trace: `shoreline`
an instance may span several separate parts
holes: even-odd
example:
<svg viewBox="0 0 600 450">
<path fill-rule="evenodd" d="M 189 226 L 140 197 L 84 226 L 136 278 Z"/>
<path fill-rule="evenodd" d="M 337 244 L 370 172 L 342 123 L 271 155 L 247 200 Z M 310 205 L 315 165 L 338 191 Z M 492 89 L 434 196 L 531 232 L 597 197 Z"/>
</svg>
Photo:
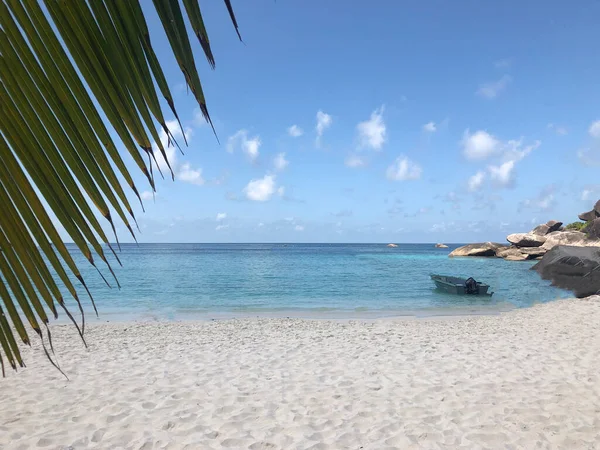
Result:
<svg viewBox="0 0 600 450">
<path fill-rule="evenodd" d="M 28 367 L 0 381 L 0 431 L 5 449 L 48 448 L 106 448 L 299 449 L 486 448 L 596 448 L 600 441 L 600 296 L 583 299 L 561 300 L 495 315 L 401 320 L 349 321 L 287 319 L 256 319 L 191 322 L 104 323 L 89 327 L 86 336 L 89 348 L 85 349 L 72 326 L 53 326 L 53 340 L 58 360 L 71 381 L 67 381 L 45 360 L 38 341 L 22 352 Z"/>
<path fill-rule="evenodd" d="M 159 313 L 153 314 L 146 312 L 131 313 L 127 312 L 109 312 L 103 314 L 101 310 L 98 318 L 92 313 L 86 313 L 86 326 L 96 326 L 108 323 L 188 323 L 236 320 L 288 319 L 325 321 L 366 321 L 389 320 L 424 320 L 443 317 L 450 318 L 480 316 L 495 316 L 516 310 L 532 308 L 536 305 L 571 299 L 559 298 L 558 299 L 534 304 L 526 307 L 518 307 L 507 302 L 491 306 L 479 305 L 468 307 L 446 307 L 410 310 L 406 309 L 388 310 L 374 309 L 370 310 L 362 308 L 358 310 L 334 309 L 323 310 L 303 308 L 270 310 L 197 312 Z M 58 319 L 50 321 L 50 326 L 72 324 L 65 315 L 60 315 Z M 81 316 L 73 314 L 80 324 Z"/>
</svg>

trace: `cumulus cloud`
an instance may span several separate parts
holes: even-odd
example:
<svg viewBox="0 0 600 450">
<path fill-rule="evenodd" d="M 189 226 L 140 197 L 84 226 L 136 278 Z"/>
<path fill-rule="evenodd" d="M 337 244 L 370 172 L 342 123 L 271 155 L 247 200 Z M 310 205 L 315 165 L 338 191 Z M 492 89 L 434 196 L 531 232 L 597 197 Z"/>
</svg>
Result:
<svg viewBox="0 0 600 450">
<path fill-rule="evenodd" d="M 357 168 L 365 166 L 365 160 L 360 157 L 356 155 L 351 155 L 346 158 L 345 163 L 346 166 L 352 168 Z"/>
<path fill-rule="evenodd" d="M 228 153 L 233 153 L 236 148 L 240 148 L 249 158 L 253 162 L 259 157 L 259 149 L 261 145 L 261 141 L 258 135 L 250 137 L 246 129 L 239 130 L 233 135 L 228 138 L 227 149 Z"/>
<path fill-rule="evenodd" d="M 170 165 L 177 180 L 197 185 L 204 185 L 205 181 L 202 176 L 202 168 L 193 168 L 189 162 L 179 162 L 177 153 L 173 143 L 169 144 L 169 138 L 164 130 L 160 129 L 159 138 L 164 148 Z M 184 137 L 176 120 L 166 121 L 167 127 L 175 139 Z M 168 166 L 161 155 L 157 145 L 153 143 L 153 149 L 157 156 L 158 163 L 159 167 L 164 174 L 169 172 Z M 187 140 L 189 142 L 193 134 L 192 128 L 185 128 L 184 132 Z"/>
<path fill-rule="evenodd" d="M 551 211 L 554 207 L 556 203 L 555 195 L 557 188 L 555 185 L 548 185 L 541 189 L 541 190 L 535 198 L 530 199 L 526 199 L 519 203 L 518 211 L 526 210 L 530 211 L 541 212 L 546 212 Z"/>
<path fill-rule="evenodd" d="M 436 122 L 431 121 L 423 125 L 422 130 L 429 133 L 437 132 L 437 127 L 435 123 Z"/>
<path fill-rule="evenodd" d="M 508 85 L 512 81 L 512 77 L 508 75 L 504 75 L 498 80 L 493 81 L 481 84 L 478 90 L 477 89 L 477 94 L 485 98 L 489 99 L 493 99 L 497 97 Z"/>
<path fill-rule="evenodd" d="M 383 117 L 384 106 L 381 107 L 372 112 L 370 117 L 368 120 L 361 122 L 357 125 L 357 129 L 359 137 L 359 143 L 360 147 L 373 149 L 374 150 L 380 150 L 386 140 L 386 126 Z"/>
<path fill-rule="evenodd" d="M 463 155 L 470 160 L 484 160 L 499 152 L 502 143 L 494 136 L 483 130 L 479 130 L 471 134 L 467 128 L 464 133 L 461 143 L 463 151 Z"/>
<path fill-rule="evenodd" d="M 182 164 L 176 174 L 176 178 L 182 181 L 197 185 L 204 185 L 205 181 L 202 175 L 202 169 L 193 169 L 190 164 L 186 162 Z"/>
<path fill-rule="evenodd" d="M 497 165 L 492 165 L 488 166 L 488 171 L 492 182 L 498 187 L 504 188 L 513 186 L 515 181 L 515 175 L 514 171 L 517 163 L 527 156 L 527 155 L 540 146 L 541 142 L 540 141 L 536 141 L 532 144 L 525 146 L 523 144 L 523 139 L 511 140 L 503 145 L 503 149 L 502 162 Z"/>
<path fill-rule="evenodd" d="M 263 178 L 251 180 L 244 189 L 244 193 L 249 200 L 256 201 L 264 202 L 270 200 L 276 190 L 275 175 L 265 175 Z"/>
<path fill-rule="evenodd" d="M 221 221 L 225 219 L 226 219 L 227 215 L 226 213 L 218 213 L 216 216 L 216 221 Z"/>
<path fill-rule="evenodd" d="M 298 137 L 302 136 L 304 132 L 302 128 L 301 128 L 297 125 L 294 124 L 287 129 L 288 134 L 292 137 Z"/>
<path fill-rule="evenodd" d="M 316 135 L 317 133 L 316 141 L 316 145 L 319 146 L 321 141 L 321 138 L 326 129 L 330 127 L 332 123 L 332 118 L 329 114 L 322 112 L 324 111 L 319 110 L 316 115 L 317 124 L 316 125 Z"/>
<path fill-rule="evenodd" d="M 285 153 L 283 152 L 278 154 L 277 154 L 275 158 L 274 159 L 274 166 L 276 170 L 281 171 L 285 169 L 289 164 L 289 161 L 285 159 Z"/>
<path fill-rule="evenodd" d="M 568 131 L 566 127 L 554 124 L 550 122 L 547 126 L 548 129 L 553 131 L 556 135 L 563 136 L 568 134 Z"/>
<path fill-rule="evenodd" d="M 422 173 L 422 167 L 405 156 L 400 156 L 395 160 L 393 164 L 389 166 L 386 172 L 387 178 L 394 181 L 401 181 L 416 180 L 420 178 Z"/>
<path fill-rule="evenodd" d="M 471 176 L 468 181 L 468 190 L 471 192 L 475 192 L 481 189 L 485 180 L 485 172 L 483 171 L 478 171 L 475 175 Z"/>
<path fill-rule="evenodd" d="M 497 68 L 501 69 L 504 68 L 504 69 L 509 68 L 512 64 L 512 60 L 510 59 L 502 59 L 494 62 L 494 66 Z"/>
<path fill-rule="evenodd" d="M 581 200 L 584 201 L 596 201 L 597 199 L 600 195 L 600 184 L 596 185 L 588 185 L 583 188 L 581 195 Z"/>
<path fill-rule="evenodd" d="M 600 120 L 597 120 L 591 124 L 588 130 L 588 131 L 590 135 L 591 136 L 595 138 L 600 138 Z"/>
<path fill-rule="evenodd" d="M 156 194 L 151 191 L 145 191 L 141 192 L 140 196 L 142 200 L 149 200 L 153 199 Z"/>
</svg>

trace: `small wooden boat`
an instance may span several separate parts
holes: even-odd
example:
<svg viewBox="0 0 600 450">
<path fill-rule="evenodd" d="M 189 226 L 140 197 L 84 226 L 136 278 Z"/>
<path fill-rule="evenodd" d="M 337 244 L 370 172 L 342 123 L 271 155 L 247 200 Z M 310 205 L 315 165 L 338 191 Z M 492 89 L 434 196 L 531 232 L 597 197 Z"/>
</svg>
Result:
<svg viewBox="0 0 600 450">
<path fill-rule="evenodd" d="M 492 297 L 493 292 L 488 293 L 489 285 L 477 281 L 472 278 L 467 278 L 467 279 L 456 277 L 431 274 L 431 278 L 434 282 L 439 290 L 456 295 L 466 295 L 485 296 Z"/>
</svg>

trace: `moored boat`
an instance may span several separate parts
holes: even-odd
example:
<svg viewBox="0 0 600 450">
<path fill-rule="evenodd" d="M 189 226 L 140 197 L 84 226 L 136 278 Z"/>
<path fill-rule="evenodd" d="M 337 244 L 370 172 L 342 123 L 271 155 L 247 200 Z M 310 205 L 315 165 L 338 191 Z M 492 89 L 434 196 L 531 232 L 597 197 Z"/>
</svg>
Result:
<svg viewBox="0 0 600 450">
<path fill-rule="evenodd" d="M 459 295 L 492 296 L 494 292 L 488 292 L 490 286 L 484 283 L 479 282 L 472 278 L 464 278 L 449 276 L 431 274 L 431 278 L 434 282 L 439 290 L 452 294 Z"/>
</svg>

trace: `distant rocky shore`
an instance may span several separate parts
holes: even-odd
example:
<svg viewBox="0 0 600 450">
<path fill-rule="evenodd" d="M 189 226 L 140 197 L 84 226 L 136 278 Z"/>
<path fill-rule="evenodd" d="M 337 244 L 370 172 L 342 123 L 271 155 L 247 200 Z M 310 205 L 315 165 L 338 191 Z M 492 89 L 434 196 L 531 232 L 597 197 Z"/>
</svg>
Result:
<svg viewBox="0 0 600 450">
<path fill-rule="evenodd" d="M 586 297 L 600 294 L 600 200 L 598 200 L 592 210 L 579 215 L 580 222 L 576 222 L 563 227 L 563 223 L 553 220 L 539 225 L 527 233 L 515 233 L 507 236 L 508 245 L 490 242 L 471 244 L 455 249 L 449 256 L 478 256 L 499 257 L 509 261 L 540 260 L 532 269 L 537 271 L 543 279 L 551 281 L 553 285 L 573 292 L 576 297 Z"/>
<path fill-rule="evenodd" d="M 583 222 L 577 222 L 563 227 L 563 223 L 555 220 L 537 226 L 529 232 L 509 234 L 506 238 L 509 244 L 496 243 L 490 242 L 469 244 L 456 249 L 449 254 L 450 257 L 466 256 L 489 257 L 499 257 L 511 261 L 521 261 L 535 259 L 541 259 L 549 251 L 555 247 L 560 246 L 589 247 L 600 247 L 600 200 L 598 200 L 591 211 L 580 214 L 579 219 Z"/>
</svg>

